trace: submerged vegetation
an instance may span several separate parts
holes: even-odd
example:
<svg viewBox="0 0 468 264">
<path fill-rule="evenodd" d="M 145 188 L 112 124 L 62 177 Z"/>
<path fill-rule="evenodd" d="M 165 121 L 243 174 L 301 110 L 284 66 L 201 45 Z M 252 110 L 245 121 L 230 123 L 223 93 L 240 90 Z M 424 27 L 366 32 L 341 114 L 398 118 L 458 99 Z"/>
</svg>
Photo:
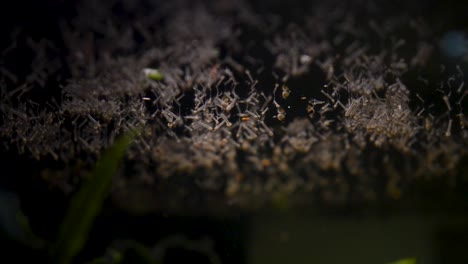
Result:
<svg viewBox="0 0 468 264">
<path fill-rule="evenodd" d="M 119 164 L 127 149 L 131 142 L 133 135 L 129 132 L 118 139 L 112 147 L 106 151 L 98 161 L 96 166 L 75 195 L 71 201 L 67 214 L 60 228 L 58 238 L 53 246 L 51 254 L 53 263 L 71 263 L 72 259 L 81 251 L 86 242 L 93 223 L 95 219 L 101 210 L 105 199 L 107 197 L 112 179 L 116 172 Z M 132 131 L 134 134 L 138 131 Z"/>
</svg>

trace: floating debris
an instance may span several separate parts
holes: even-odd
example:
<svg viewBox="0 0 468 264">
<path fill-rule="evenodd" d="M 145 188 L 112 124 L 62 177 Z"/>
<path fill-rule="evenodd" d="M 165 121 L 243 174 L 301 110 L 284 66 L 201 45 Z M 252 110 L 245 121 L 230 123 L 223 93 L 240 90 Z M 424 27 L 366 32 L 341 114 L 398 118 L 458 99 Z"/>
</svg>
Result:
<svg viewBox="0 0 468 264">
<path fill-rule="evenodd" d="M 163 74 L 158 70 L 157 69 L 145 68 L 143 71 L 146 77 L 151 80 L 156 81 L 161 81 L 163 78 Z"/>
</svg>

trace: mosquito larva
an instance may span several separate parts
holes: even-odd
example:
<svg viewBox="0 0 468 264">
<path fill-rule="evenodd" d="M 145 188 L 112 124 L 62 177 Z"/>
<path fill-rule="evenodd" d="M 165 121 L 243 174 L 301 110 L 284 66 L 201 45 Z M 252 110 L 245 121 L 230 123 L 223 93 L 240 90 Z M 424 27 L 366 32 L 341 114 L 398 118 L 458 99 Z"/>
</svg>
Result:
<svg viewBox="0 0 468 264">
<path fill-rule="evenodd" d="M 291 91 L 290 90 L 286 85 L 283 85 L 282 88 L 282 96 L 285 100 L 286 99 L 289 97 Z"/>
<path fill-rule="evenodd" d="M 463 80 L 457 90 L 457 93 L 461 93 L 462 90 L 464 86 L 464 82 Z"/>
<path fill-rule="evenodd" d="M 451 111 L 452 110 L 449 100 L 448 96 L 444 96 L 443 99 L 447 107 L 448 111 Z"/>
<path fill-rule="evenodd" d="M 263 127 L 270 137 L 271 137 L 275 134 L 274 133 L 264 122 L 260 122 L 260 123 Z"/>
<path fill-rule="evenodd" d="M 275 116 L 274 117 L 280 121 L 284 121 L 285 117 L 286 117 L 286 113 L 284 109 L 275 101 L 274 100 L 274 104 L 277 110 L 277 115 Z"/>
<path fill-rule="evenodd" d="M 451 132 L 452 124 L 453 120 L 451 118 L 449 121 L 445 135 L 446 137 L 450 137 L 451 136 Z"/>
<path fill-rule="evenodd" d="M 201 126 L 207 129 L 207 130 L 212 131 L 213 129 L 209 124 L 204 122 L 205 121 L 198 121 L 197 123 Z"/>
<path fill-rule="evenodd" d="M 215 126 L 214 131 L 217 131 L 219 129 L 226 123 L 225 120 L 222 120 L 220 123 Z"/>
<path fill-rule="evenodd" d="M 417 114 L 418 117 L 421 116 L 422 112 L 423 114 L 425 110 L 423 107 Z"/>
<path fill-rule="evenodd" d="M 457 116 L 459 120 L 459 122 L 461 129 L 464 129 L 466 124 L 467 124 L 467 123 L 464 117 L 463 113 L 459 113 Z"/>
<path fill-rule="evenodd" d="M 222 114 L 220 116 L 226 124 L 226 126 L 231 127 L 232 125 L 232 124 L 228 119 L 226 115 Z"/>
<path fill-rule="evenodd" d="M 89 114 L 88 113 L 88 118 L 90 119 L 93 124 L 94 122 L 95 128 L 96 129 L 97 129 L 101 127 L 100 123 Z"/>
<path fill-rule="evenodd" d="M 325 91 L 321 90 L 321 93 L 327 97 L 329 99 L 330 99 L 331 102 L 335 102 L 335 99 L 327 93 Z"/>
<path fill-rule="evenodd" d="M 276 117 L 279 121 L 284 121 L 284 120 L 286 116 L 286 113 L 285 112 L 281 107 L 278 111 L 278 113 Z"/>
<path fill-rule="evenodd" d="M 468 93 L 468 91 L 465 91 L 463 95 L 462 95 L 457 103 L 458 105 L 462 105 L 461 104 L 464 99 L 464 98 Z"/>
<path fill-rule="evenodd" d="M 424 122 L 424 126 L 426 130 L 426 131 L 430 131 L 432 128 L 432 121 L 428 118 L 430 117 L 426 117 Z"/>
<path fill-rule="evenodd" d="M 251 75 L 249 70 L 246 70 L 245 72 L 247 76 L 251 83 L 252 84 L 255 82 L 252 76 Z"/>
<path fill-rule="evenodd" d="M 229 112 L 233 109 L 236 104 L 237 100 L 237 98 L 236 98 L 232 99 L 232 100 L 230 104 L 226 106 L 225 110 L 228 112 Z"/>
</svg>

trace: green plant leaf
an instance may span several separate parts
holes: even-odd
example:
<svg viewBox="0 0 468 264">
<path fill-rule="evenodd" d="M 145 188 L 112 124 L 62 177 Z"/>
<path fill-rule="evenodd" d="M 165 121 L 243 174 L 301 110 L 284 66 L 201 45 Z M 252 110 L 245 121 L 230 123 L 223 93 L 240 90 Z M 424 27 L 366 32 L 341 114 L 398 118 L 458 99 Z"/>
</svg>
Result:
<svg viewBox="0 0 468 264">
<path fill-rule="evenodd" d="M 51 250 L 52 263 L 58 263 L 62 264 L 71 263 L 72 259 L 80 252 L 87 240 L 89 232 L 96 217 L 102 209 L 103 202 L 107 196 L 112 179 L 118 168 L 119 164 L 136 133 L 128 133 L 118 138 L 114 145 L 104 152 L 101 157 L 97 162 L 95 167 L 87 179 L 70 201 L 70 205 L 64 220 L 60 227 L 57 240 Z"/>
<path fill-rule="evenodd" d="M 406 259 L 401 259 L 387 264 L 416 264 L 416 259 L 414 258 L 404 258 Z"/>
<path fill-rule="evenodd" d="M 116 245 L 109 247 L 104 255 L 100 257 L 95 259 L 87 264 L 112 264 L 129 263 L 152 264 L 158 264 L 162 263 L 154 259 L 151 255 L 151 250 L 143 244 L 136 241 L 128 240 L 130 241 L 120 241 L 114 242 Z"/>
</svg>

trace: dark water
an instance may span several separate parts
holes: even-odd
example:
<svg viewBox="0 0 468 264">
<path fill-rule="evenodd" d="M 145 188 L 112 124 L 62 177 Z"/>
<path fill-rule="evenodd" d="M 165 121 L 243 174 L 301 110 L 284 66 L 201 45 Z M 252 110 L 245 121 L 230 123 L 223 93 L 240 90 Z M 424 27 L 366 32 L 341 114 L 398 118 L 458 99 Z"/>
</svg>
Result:
<svg viewBox="0 0 468 264">
<path fill-rule="evenodd" d="M 411 188 L 424 195 L 396 200 L 351 206 L 324 205 L 315 203 L 297 208 L 272 207 L 243 210 L 227 208 L 228 214 L 219 215 L 161 211 L 138 215 L 125 211 L 109 200 L 93 226 L 88 242 L 82 252 L 76 259 L 76 263 L 84 263 L 100 256 L 111 256 L 112 248 L 121 249 L 124 254 L 123 263 L 145 263 L 132 245 L 137 244 L 151 252 L 165 263 L 247 263 L 251 264 L 276 263 L 388 263 L 402 259 L 415 259 L 418 264 L 468 263 L 468 185 L 466 164 L 461 163 L 459 179 L 455 187 L 437 189 L 434 185 L 428 188 L 422 184 Z M 38 175 L 37 170 L 58 165 L 41 164 L 2 148 L 0 165 L 1 171 L 0 187 L 16 193 L 21 208 L 15 208 L 17 201 L 9 196 L 0 202 L 0 218 L 2 225 L 18 232 L 10 221 L 16 217 L 15 209 L 20 209 L 28 219 L 33 233 L 47 241 L 53 241 L 68 204 L 70 197 L 53 188 Z M 22 14 L 14 20 L 8 18 L 2 26 L 11 33 L 14 26 L 24 28 L 30 35 L 54 39 L 60 48 L 63 44 L 59 36 L 54 10 L 73 13 L 73 8 L 69 8 L 61 1 L 45 1 L 43 5 L 37 3 L 29 8 L 16 4 L 12 13 Z M 427 20 L 445 20 L 446 24 L 438 28 L 440 35 L 447 31 L 467 33 L 468 8 L 459 1 L 447 1 L 443 3 L 427 0 L 420 9 L 416 7 Z M 0 240 L 0 263 L 6 263 L 6 256 L 11 255 L 17 263 L 48 263 L 47 250 L 39 250 L 12 240 L 3 235 Z M 282 13 L 283 17 L 295 21 L 301 13 L 302 1 L 293 1 L 291 7 L 286 10 L 284 3 L 277 1 L 273 4 L 255 0 L 253 6 L 260 10 L 266 6 L 273 12 Z M 300 90 L 303 85 L 313 82 L 321 84 L 326 76 L 314 67 L 307 76 L 290 80 L 289 86 Z M 60 82 L 67 78 L 67 68 L 50 84 L 55 88 L 36 97 L 46 97 L 55 93 Z M 291 114 L 305 114 L 302 106 L 292 104 Z M 459 63 L 458 59 L 446 58 L 441 55 L 438 62 Z M 19 72 L 29 70 L 20 63 L 15 66 Z M 293 94 L 289 101 L 297 100 L 301 95 Z M 43 11 L 45 16 L 33 11 L 33 7 Z M 457 42 L 457 54 L 464 48 Z M 406 75 L 409 83 L 416 75 Z M 252 53 L 263 52 L 253 47 Z M 263 81 L 272 85 L 272 79 Z M 448 39 L 449 46 L 453 39 Z M 28 54 L 23 54 L 26 61 Z M 263 58 L 267 61 L 273 58 Z"/>
<path fill-rule="evenodd" d="M 345 216 L 333 216 L 302 212 L 272 217 L 268 215 L 261 215 L 255 218 L 252 231 L 252 249 L 249 253 L 249 263 L 388 263 L 401 259 L 414 258 L 419 263 L 464 263 L 468 261 L 463 249 L 468 243 L 468 237 L 467 214 L 459 214 L 399 212 L 382 214 L 368 213 Z"/>
</svg>

